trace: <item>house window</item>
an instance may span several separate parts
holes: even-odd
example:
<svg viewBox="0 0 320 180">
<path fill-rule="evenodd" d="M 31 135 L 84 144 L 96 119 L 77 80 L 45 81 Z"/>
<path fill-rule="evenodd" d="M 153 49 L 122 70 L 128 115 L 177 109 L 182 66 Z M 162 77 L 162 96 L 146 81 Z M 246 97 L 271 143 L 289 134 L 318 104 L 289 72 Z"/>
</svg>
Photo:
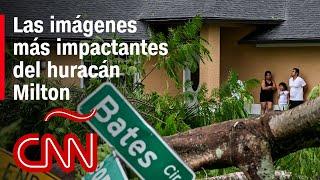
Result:
<svg viewBox="0 0 320 180">
<path fill-rule="evenodd" d="M 195 72 L 191 72 L 190 69 L 185 69 L 183 75 L 184 73 L 184 79 L 183 77 L 184 82 L 184 86 L 187 81 L 191 81 L 192 84 L 191 87 L 184 87 L 184 91 L 191 91 L 195 92 L 199 89 L 200 79 L 200 75 L 199 66 Z"/>
<path fill-rule="evenodd" d="M 87 87 L 90 81 L 90 78 L 88 77 L 86 78 L 82 78 L 81 88 Z M 84 61 L 81 63 L 87 67 L 89 67 L 92 63 L 89 61 Z"/>
</svg>

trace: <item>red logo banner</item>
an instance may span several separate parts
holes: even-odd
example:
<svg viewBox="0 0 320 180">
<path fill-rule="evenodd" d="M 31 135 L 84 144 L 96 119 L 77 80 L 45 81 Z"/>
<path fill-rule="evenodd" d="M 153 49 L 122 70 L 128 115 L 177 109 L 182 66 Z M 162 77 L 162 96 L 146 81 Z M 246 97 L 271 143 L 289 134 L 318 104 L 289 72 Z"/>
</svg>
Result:
<svg viewBox="0 0 320 180">
<path fill-rule="evenodd" d="M 0 15 L 0 100 L 4 100 L 5 96 L 5 17 L 4 15 Z"/>
</svg>

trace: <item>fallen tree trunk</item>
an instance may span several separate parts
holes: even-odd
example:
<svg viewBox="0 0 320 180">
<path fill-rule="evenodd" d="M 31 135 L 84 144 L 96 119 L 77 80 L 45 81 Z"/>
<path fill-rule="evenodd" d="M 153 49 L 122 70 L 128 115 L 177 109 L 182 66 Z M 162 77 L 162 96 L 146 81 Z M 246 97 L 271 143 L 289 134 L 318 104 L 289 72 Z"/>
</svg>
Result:
<svg viewBox="0 0 320 180">
<path fill-rule="evenodd" d="M 248 180 L 248 178 L 243 174 L 245 173 L 239 172 L 234 172 L 236 173 L 232 173 L 220 176 L 214 177 L 209 177 L 205 179 L 208 180 L 231 180 L 229 179 L 236 180 Z M 284 180 L 289 180 L 291 177 L 291 173 L 283 171 L 275 171 L 275 179 Z"/>
<path fill-rule="evenodd" d="M 292 110 L 286 111 L 281 114 L 273 113 L 269 114 L 253 119 L 247 119 L 233 120 L 204 127 L 193 129 L 186 132 L 163 138 L 180 156 L 193 170 L 199 170 L 202 168 L 219 168 L 233 166 L 239 167 L 248 179 L 275 179 L 275 170 L 273 164 L 274 161 L 293 152 L 304 148 L 320 146 L 320 97 L 316 100 L 310 101 Z"/>
</svg>

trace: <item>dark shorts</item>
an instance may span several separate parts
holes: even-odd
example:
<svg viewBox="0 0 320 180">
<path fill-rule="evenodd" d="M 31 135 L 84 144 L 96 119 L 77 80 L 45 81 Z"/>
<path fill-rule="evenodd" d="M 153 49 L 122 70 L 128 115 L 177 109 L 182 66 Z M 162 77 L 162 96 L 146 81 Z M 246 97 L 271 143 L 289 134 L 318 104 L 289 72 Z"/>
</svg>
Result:
<svg viewBox="0 0 320 180">
<path fill-rule="evenodd" d="M 267 92 L 269 93 L 261 92 L 260 95 L 260 102 L 273 102 L 273 92 Z"/>
<path fill-rule="evenodd" d="M 289 109 L 295 108 L 296 107 L 304 103 L 304 101 L 291 101 L 290 99 L 289 105 Z"/>
</svg>

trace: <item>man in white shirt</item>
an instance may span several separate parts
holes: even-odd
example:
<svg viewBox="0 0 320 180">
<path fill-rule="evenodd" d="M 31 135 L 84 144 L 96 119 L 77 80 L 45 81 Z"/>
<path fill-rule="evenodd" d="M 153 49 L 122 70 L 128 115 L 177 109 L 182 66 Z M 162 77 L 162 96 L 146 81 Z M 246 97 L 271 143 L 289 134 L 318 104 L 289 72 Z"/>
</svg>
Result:
<svg viewBox="0 0 320 180">
<path fill-rule="evenodd" d="M 293 68 L 292 70 L 291 77 L 289 80 L 290 94 L 290 98 L 289 109 L 291 109 L 304 103 L 304 93 L 306 89 L 306 83 L 303 78 L 302 79 L 299 75 L 299 69 L 297 68 Z"/>
</svg>

